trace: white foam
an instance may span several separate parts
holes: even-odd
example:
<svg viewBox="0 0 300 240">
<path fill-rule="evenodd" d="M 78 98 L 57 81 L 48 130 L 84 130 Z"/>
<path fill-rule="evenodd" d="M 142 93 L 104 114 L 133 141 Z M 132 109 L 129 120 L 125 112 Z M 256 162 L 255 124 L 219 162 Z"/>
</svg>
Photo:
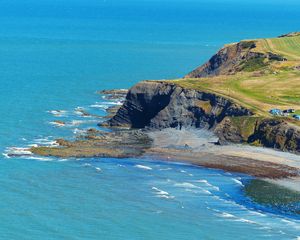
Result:
<svg viewBox="0 0 300 240">
<path fill-rule="evenodd" d="M 238 218 L 233 221 L 240 222 L 254 224 L 258 224 L 256 222 L 246 219 L 242 218 Z"/>
<path fill-rule="evenodd" d="M 71 127 L 78 126 L 83 124 L 94 123 L 99 121 L 97 120 L 71 120 L 73 121 L 62 123 L 58 122 L 54 121 L 55 122 L 48 122 L 52 125 L 59 127 L 64 127 L 62 126 Z"/>
<path fill-rule="evenodd" d="M 84 135 L 86 132 L 86 130 L 75 128 L 73 131 L 74 134 L 79 135 Z"/>
<path fill-rule="evenodd" d="M 5 154 L 9 155 L 7 156 L 13 156 L 11 155 L 17 156 L 21 156 L 32 155 L 32 153 L 28 148 L 18 147 L 8 147 L 7 149 L 6 147 Z"/>
<path fill-rule="evenodd" d="M 159 171 L 168 171 L 173 169 L 171 168 L 166 168 L 162 169 L 159 169 Z"/>
<path fill-rule="evenodd" d="M 206 180 L 196 180 L 195 182 L 203 183 L 208 184 L 208 181 Z"/>
<path fill-rule="evenodd" d="M 300 226 L 299 222 L 294 222 L 289 220 L 283 219 L 281 221 L 289 225 L 289 227 L 294 227 L 292 228 L 299 229 L 300 231 Z"/>
<path fill-rule="evenodd" d="M 188 188 L 200 188 L 195 185 L 191 183 L 185 182 L 181 183 L 176 183 L 173 185 L 177 187 Z"/>
<path fill-rule="evenodd" d="M 46 157 L 31 156 L 30 157 L 26 157 L 26 159 L 29 159 L 41 161 L 53 161 L 53 159 Z"/>
<path fill-rule="evenodd" d="M 112 102 L 114 101 L 107 101 L 103 102 L 96 102 L 96 103 L 89 106 L 89 107 L 94 108 L 98 108 L 106 110 L 107 109 L 111 106 L 117 105 L 121 105 L 124 104 L 120 101 Z"/>
<path fill-rule="evenodd" d="M 61 159 L 57 161 L 61 162 L 65 162 L 70 160 L 67 159 Z"/>
<path fill-rule="evenodd" d="M 164 195 L 158 195 L 159 198 L 172 199 L 176 198 L 174 196 Z"/>
<path fill-rule="evenodd" d="M 10 158 L 8 154 L 6 153 L 2 153 L 2 154 L 4 157 L 9 159 Z"/>
<path fill-rule="evenodd" d="M 152 168 L 147 166 L 141 165 L 135 165 L 134 167 L 146 170 L 152 170 Z"/>
<path fill-rule="evenodd" d="M 169 193 L 158 188 L 154 187 L 151 187 L 153 188 L 151 189 L 156 191 L 156 194 L 161 195 L 169 195 Z"/>
<path fill-rule="evenodd" d="M 220 216 L 224 218 L 233 218 L 237 217 L 229 213 L 223 212 L 217 215 Z"/>
<path fill-rule="evenodd" d="M 53 115 L 57 117 L 62 117 L 67 115 L 67 111 L 63 110 L 49 110 L 51 111 L 47 111 L 47 112 L 52 114 Z"/>
<path fill-rule="evenodd" d="M 202 183 L 211 188 L 217 191 L 220 191 L 220 188 L 211 184 L 206 180 L 197 180 L 194 182 Z"/>
<path fill-rule="evenodd" d="M 108 105 L 100 104 L 94 104 L 89 106 L 92 108 L 97 108 L 104 109 L 105 110 L 109 108 L 109 106 Z"/>
<path fill-rule="evenodd" d="M 208 195 L 212 195 L 212 193 L 208 190 L 201 188 L 200 187 L 201 191 L 200 192 Z M 196 191 L 195 193 L 197 193 Z"/>
<path fill-rule="evenodd" d="M 265 217 L 266 215 L 259 212 L 251 211 L 249 211 L 249 214 L 258 216 Z"/>
<path fill-rule="evenodd" d="M 82 124 L 90 122 L 91 121 L 77 120 L 73 120 L 67 124 L 70 126 L 78 126 Z"/>
<path fill-rule="evenodd" d="M 66 124 L 62 122 L 61 122 L 51 121 L 53 122 L 49 122 L 49 124 L 57 127 L 64 127 Z"/>
<path fill-rule="evenodd" d="M 74 109 L 74 113 L 77 115 L 82 116 L 83 114 L 83 112 L 81 112 L 85 109 L 82 107 L 77 107 Z"/>
<path fill-rule="evenodd" d="M 52 140 L 51 140 L 47 137 L 48 138 L 43 138 L 35 139 L 33 142 L 39 145 L 48 146 L 58 146 L 60 145 L 56 142 L 58 141 Z"/>
<path fill-rule="evenodd" d="M 243 183 L 239 180 L 235 178 L 232 178 L 233 181 L 239 185 L 244 187 Z"/>
<path fill-rule="evenodd" d="M 28 147 L 38 147 L 38 144 L 28 144 Z"/>
<path fill-rule="evenodd" d="M 217 214 L 216 215 L 223 218 L 226 218 L 234 220 L 232 221 L 240 222 L 244 223 L 257 224 L 256 222 L 243 218 L 240 218 L 232 214 L 226 212 L 222 212 Z"/>
<path fill-rule="evenodd" d="M 97 167 L 95 167 L 95 168 L 97 172 L 101 172 L 103 170 L 101 168 Z"/>
<path fill-rule="evenodd" d="M 170 199 L 174 199 L 176 197 L 169 195 L 169 193 L 158 188 L 154 187 L 152 187 L 152 191 L 153 189 L 156 193 L 156 196 L 160 198 Z"/>
</svg>

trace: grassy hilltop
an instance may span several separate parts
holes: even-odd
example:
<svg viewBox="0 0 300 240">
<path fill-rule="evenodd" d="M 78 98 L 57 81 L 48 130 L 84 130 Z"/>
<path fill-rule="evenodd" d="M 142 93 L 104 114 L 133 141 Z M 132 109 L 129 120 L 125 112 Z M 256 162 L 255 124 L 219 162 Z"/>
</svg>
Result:
<svg viewBox="0 0 300 240">
<path fill-rule="evenodd" d="M 192 72 L 183 79 L 178 80 L 174 80 L 175 83 L 184 87 L 211 92 L 229 98 L 253 111 L 257 116 L 270 116 L 268 111 L 273 108 L 278 108 L 282 109 L 293 108 L 300 112 L 300 33 L 292 33 L 276 38 L 252 40 L 247 40 L 232 44 L 226 45 L 214 56 L 208 62 Z"/>
</svg>

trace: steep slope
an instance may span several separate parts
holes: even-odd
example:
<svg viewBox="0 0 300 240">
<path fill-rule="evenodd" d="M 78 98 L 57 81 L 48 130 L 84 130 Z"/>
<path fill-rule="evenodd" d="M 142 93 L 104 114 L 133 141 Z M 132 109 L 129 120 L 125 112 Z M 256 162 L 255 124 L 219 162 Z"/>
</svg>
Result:
<svg viewBox="0 0 300 240">
<path fill-rule="evenodd" d="M 232 44 L 226 45 L 206 63 L 193 71 L 186 76 L 186 78 L 196 78 L 209 77 L 221 75 L 229 75 L 244 71 L 267 70 L 271 70 L 274 65 L 294 66 L 298 64 L 294 61 L 300 61 L 300 34 L 296 32 L 280 36 L 279 38 L 251 40 L 247 40 Z M 281 62 L 286 62 L 289 61 L 288 65 Z"/>
<path fill-rule="evenodd" d="M 212 128 L 227 116 L 248 116 L 252 114 L 249 110 L 236 104 L 228 99 L 209 93 L 183 88 L 173 83 L 165 82 L 145 81 L 139 83 L 129 90 L 125 102 L 114 117 L 105 123 L 112 127 L 121 127 L 142 128 L 146 127 L 155 128 L 166 128 L 170 127 L 174 128 L 189 127 Z"/>
</svg>

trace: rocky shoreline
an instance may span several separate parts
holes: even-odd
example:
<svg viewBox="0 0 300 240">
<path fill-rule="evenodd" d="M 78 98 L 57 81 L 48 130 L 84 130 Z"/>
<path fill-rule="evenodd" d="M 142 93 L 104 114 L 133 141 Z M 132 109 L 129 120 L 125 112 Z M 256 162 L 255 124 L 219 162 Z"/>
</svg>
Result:
<svg viewBox="0 0 300 240">
<path fill-rule="evenodd" d="M 110 131 L 102 131 L 91 129 L 74 141 L 57 140 L 58 146 L 50 147 L 33 147 L 28 150 L 37 155 L 65 158 L 85 158 L 102 157 L 113 158 L 148 157 L 160 160 L 185 162 L 201 167 L 220 169 L 227 171 L 248 174 L 260 180 L 267 179 L 279 182 L 283 179 L 291 182 L 300 180 L 300 162 L 275 154 L 254 150 L 254 147 L 263 147 L 284 152 L 300 154 L 300 126 L 290 119 L 268 115 L 267 111 L 257 111 L 258 107 L 249 105 L 223 94 L 213 91 L 207 91 L 176 80 L 172 81 L 142 81 L 128 90 L 105 90 L 97 92 L 106 100 L 121 100 L 119 106 L 110 106 L 106 111 L 105 121 L 97 125 L 102 128 L 106 128 Z M 227 45 L 216 54 L 205 64 L 188 74 L 185 78 L 198 78 L 209 77 L 234 75 L 243 72 L 253 72 L 253 75 L 262 76 L 271 71 L 274 66 L 278 66 L 288 60 L 280 55 L 269 52 L 261 53 L 256 48 L 259 41 L 243 41 L 239 43 Z M 258 184 L 254 181 L 245 189 L 253 198 L 264 202 L 264 198 L 256 197 L 255 185 L 264 185 L 268 187 L 274 183 Z M 300 186 L 290 189 L 292 198 L 300 201 L 300 194 L 292 194 L 295 190 L 300 192 Z M 245 149 L 242 145 L 253 146 L 253 149 Z M 197 136 L 201 133 L 205 136 Z M 86 115 L 89 113 L 81 112 Z M 287 201 L 279 197 L 283 201 Z"/>
<path fill-rule="evenodd" d="M 104 157 L 120 158 L 152 156 L 160 160 L 188 162 L 198 166 L 221 169 L 228 171 L 244 173 L 257 177 L 277 179 L 289 177 L 296 177 L 300 175 L 299 169 L 294 166 L 285 165 L 284 160 L 279 163 L 247 157 L 247 154 L 240 156 L 235 155 L 230 152 L 226 152 L 216 145 L 230 142 L 243 143 L 241 134 L 235 129 L 233 124 L 225 124 L 231 117 L 242 118 L 246 116 L 251 118 L 252 112 L 222 97 L 207 93 L 186 89 L 164 82 L 147 81 L 138 84 L 129 90 L 106 90 L 100 93 L 107 99 L 125 99 L 122 106 L 112 106 L 106 110 L 108 120 L 98 125 L 108 127 L 113 131 L 102 131 L 94 129 L 88 130 L 85 135 L 78 137 L 74 142 L 61 139 L 57 140 L 58 146 L 50 147 L 40 146 L 29 149 L 33 154 L 44 156 L 50 156 L 62 158 L 70 157 L 79 158 Z M 200 137 L 190 140 L 192 131 L 200 131 L 203 129 L 217 135 L 210 142 L 201 143 Z M 181 140 L 174 145 L 168 144 L 175 141 L 174 135 L 179 135 Z M 206 150 L 208 146 L 220 150 L 210 151 Z M 173 133 L 173 136 L 168 136 L 168 131 Z M 162 142 L 158 139 L 166 139 L 166 142 Z M 186 136 L 184 132 L 190 132 Z M 227 129 L 228 125 L 232 129 Z"/>
<path fill-rule="evenodd" d="M 152 113 L 156 111 L 153 107 L 152 94 L 144 95 L 136 90 L 134 95 L 131 90 L 127 92 L 125 103 L 121 106 L 113 106 L 107 109 L 107 115 L 113 115 L 113 118 L 103 117 L 110 119 L 99 125 L 109 127 L 109 131 L 90 129 L 84 135 L 80 136 L 74 141 L 59 139 L 57 141 L 58 146 L 49 147 L 45 146 L 32 147 L 29 151 L 37 155 L 64 158 L 128 158 L 132 157 L 139 158 L 147 158 L 170 162 L 174 161 L 188 163 L 200 167 L 219 169 L 230 172 L 243 173 L 254 177 L 262 181 L 269 189 L 273 200 L 269 202 L 271 206 L 275 202 L 274 208 L 280 202 L 294 204 L 300 197 L 300 186 L 292 183 L 300 181 L 300 163 L 282 157 L 278 157 L 275 151 L 263 153 L 255 150 L 260 148 L 252 147 L 248 150 L 246 145 L 220 144 L 224 140 L 215 134 L 220 125 L 233 114 L 240 118 L 243 113 L 251 118 L 251 112 L 225 99 L 210 95 L 182 89 L 172 86 L 174 95 L 167 101 L 169 105 L 164 107 L 163 121 L 155 115 L 146 115 L 143 109 L 149 109 Z M 128 113 L 128 105 L 132 107 L 133 111 L 139 111 L 146 116 L 152 116 L 142 129 L 133 128 L 130 115 L 120 118 L 120 114 Z M 265 194 L 261 189 L 255 190 L 256 182 L 251 180 L 245 187 L 245 193 L 255 201 L 264 205 L 268 198 L 258 197 Z M 145 103 L 144 98 L 149 102 L 145 106 L 132 104 L 137 100 Z M 286 197 L 276 194 L 275 188 L 287 193 Z M 159 86 L 166 83 L 156 83 L 150 82 L 151 86 Z M 161 94 L 169 93 L 172 88 L 166 88 Z M 171 116 L 167 114 L 175 114 L 171 121 L 165 121 Z M 125 93 L 113 99 L 125 98 Z M 182 117 L 192 108 L 192 114 Z M 181 104 L 188 99 L 188 105 Z M 145 90 L 138 85 L 139 91 Z M 143 82 L 143 86 L 147 86 L 148 82 Z M 117 123 L 119 118 L 122 124 Z M 132 103 L 127 103 L 129 98 Z M 281 182 L 285 180 L 285 186 Z M 294 209 L 298 214 L 298 208 Z M 269 183 L 270 179 L 274 182 Z"/>
<path fill-rule="evenodd" d="M 56 140 L 59 146 L 50 147 L 40 146 L 29 149 L 33 154 L 42 156 L 64 158 L 91 158 L 100 157 L 113 158 L 148 157 L 164 161 L 171 161 L 186 162 L 198 166 L 210 168 L 220 169 L 233 172 L 244 173 L 255 177 L 275 179 L 287 178 L 300 176 L 300 168 L 286 164 L 283 159 L 279 162 L 263 159 L 268 155 L 259 156 L 259 154 L 249 157 L 250 152 L 243 149 L 236 149 L 232 145 L 232 150 L 239 150 L 243 155 L 237 155 L 225 148 L 216 145 L 217 142 L 207 142 L 199 145 L 203 138 L 199 137 L 190 140 L 186 139 L 192 134 L 193 129 L 186 130 L 166 129 L 164 131 L 142 130 L 116 130 L 112 132 L 107 132 L 90 129 L 87 134 L 74 141 L 69 141 L 61 139 Z"/>
</svg>

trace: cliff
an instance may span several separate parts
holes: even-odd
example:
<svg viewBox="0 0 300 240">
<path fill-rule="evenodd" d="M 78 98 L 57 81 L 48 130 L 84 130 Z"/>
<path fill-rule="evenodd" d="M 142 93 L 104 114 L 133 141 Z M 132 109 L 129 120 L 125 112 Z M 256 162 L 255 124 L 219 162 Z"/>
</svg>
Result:
<svg viewBox="0 0 300 240">
<path fill-rule="evenodd" d="M 145 128 L 146 127 L 158 129 L 171 127 L 172 128 L 191 127 L 212 129 L 227 116 L 248 116 L 252 114 L 249 110 L 238 105 L 228 99 L 214 94 L 181 87 L 173 83 L 149 81 L 144 81 L 131 88 L 123 105 L 112 119 L 106 122 L 107 126 L 116 127 Z"/>
<path fill-rule="evenodd" d="M 199 78 L 216 76 L 221 75 L 231 75 L 243 71 L 252 71 L 260 69 L 267 66 L 271 63 L 275 61 L 286 61 L 287 59 L 280 55 L 275 53 L 262 51 L 258 51 L 258 41 L 252 40 L 250 41 L 240 41 L 242 42 L 227 45 L 215 54 L 208 62 L 192 71 L 192 72 L 185 76 L 185 78 Z"/>
<path fill-rule="evenodd" d="M 258 146 L 262 146 L 295 153 L 300 153 L 300 129 L 299 127 L 279 118 L 277 119 L 257 117 L 241 117 L 233 118 L 227 117 L 216 127 L 215 132 L 218 135 L 220 144 L 223 144 L 227 142 L 240 143 L 247 143 Z"/>
</svg>

